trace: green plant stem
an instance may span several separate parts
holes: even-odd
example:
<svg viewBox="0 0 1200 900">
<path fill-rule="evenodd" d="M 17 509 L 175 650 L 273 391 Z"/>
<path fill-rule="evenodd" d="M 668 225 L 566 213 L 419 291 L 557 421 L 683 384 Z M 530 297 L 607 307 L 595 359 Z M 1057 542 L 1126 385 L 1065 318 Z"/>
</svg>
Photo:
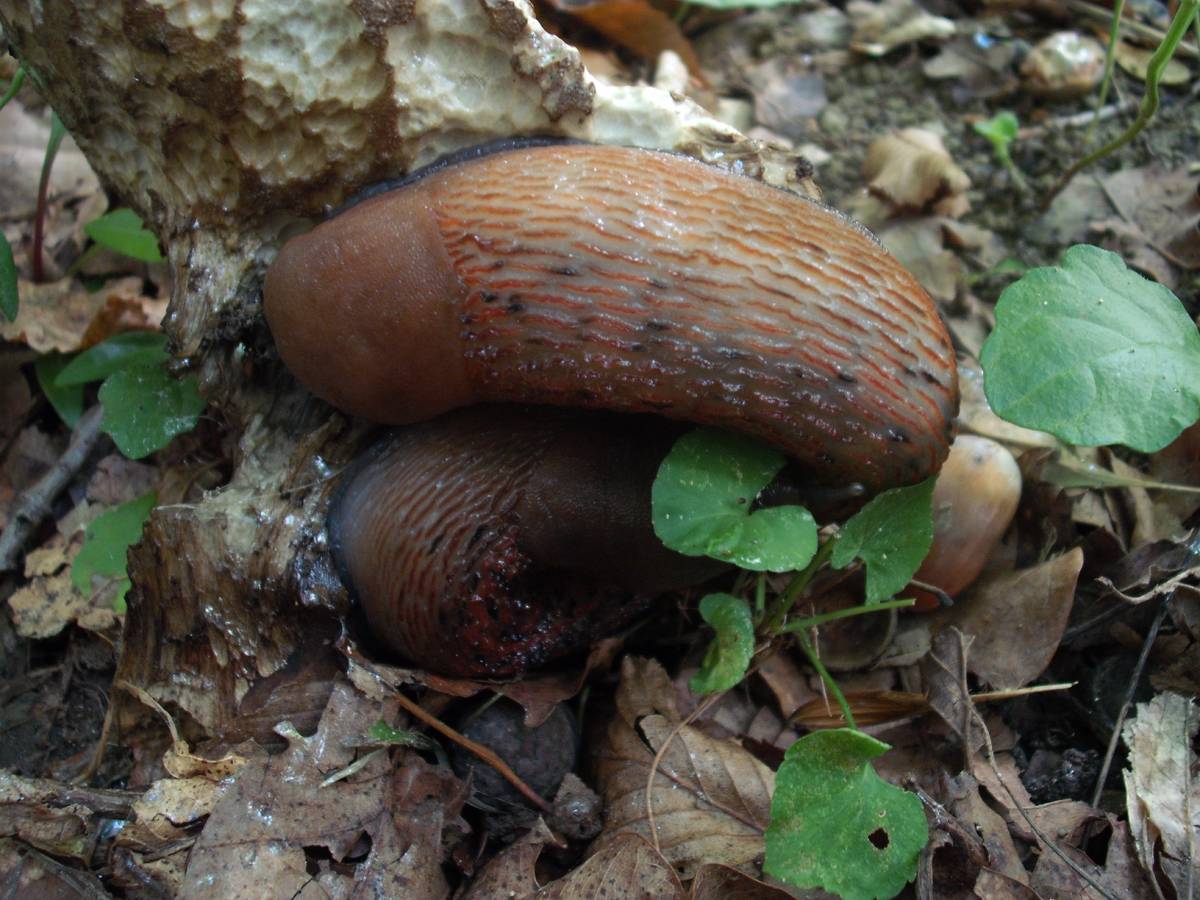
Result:
<svg viewBox="0 0 1200 900">
<path fill-rule="evenodd" d="M 782 595 L 776 600 L 763 625 L 762 633 L 769 637 L 779 633 L 789 611 L 817 572 L 829 558 L 837 541 L 836 534 L 818 548 L 816 553 L 805 569 L 796 574 Z"/>
<path fill-rule="evenodd" d="M 908 598 L 882 602 L 872 605 L 863 605 L 834 611 L 817 615 L 785 624 L 780 627 L 780 633 L 795 633 L 832 621 L 888 610 L 912 607 L 916 601 L 912 598 Z"/>
<path fill-rule="evenodd" d="M 0 111 L 10 102 L 20 89 L 25 79 L 26 75 L 25 68 L 21 66 L 14 75 L 6 92 L 0 100 Z"/>
<path fill-rule="evenodd" d="M 1091 142 L 1100 119 L 1099 114 L 1106 101 L 1109 89 L 1111 85 L 1115 61 L 1115 53 L 1125 4 L 1125 0 L 1115 0 L 1110 28 L 1108 45 L 1106 51 L 1104 72 L 1095 108 L 1095 113 L 1084 140 L 1085 145 Z"/>
<path fill-rule="evenodd" d="M 31 250 L 31 259 L 33 280 L 39 283 L 44 280 L 43 250 L 44 232 L 50 175 L 53 163 L 66 132 L 65 127 L 56 113 L 52 113 L 50 134 L 41 171 L 34 224 L 34 232 Z"/>
<path fill-rule="evenodd" d="M 755 599 L 755 616 L 756 622 L 760 622 L 765 614 L 766 604 L 766 572 L 759 572 L 756 580 Z"/>
<path fill-rule="evenodd" d="M 1100 120 L 1100 109 L 1104 109 L 1104 103 L 1109 97 L 1109 89 L 1112 85 L 1112 70 L 1117 58 L 1117 38 L 1121 33 L 1121 18 L 1124 13 L 1124 0 L 1117 0 L 1112 7 L 1112 22 L 1109 27 L 1109 46 L 1104 51 L 1104 77 L 1100 82 L 1100 93 L 1096 100 L 1096 114 L 1092 119 L 1092 124 L 1087 126 L 1087 133 L 1084 139 L 1084 144 L 1090 144 Z"/>
<path fill-rule="evenodd" d="M 798 643 L 829 692 L 833 695 L 841 710 L 848 727 L 854 730 L 858 730 L 848 702 L 836 682 L 823 664 L 806 637 L 803 633 L 796 633 Z"/>
<path fill-rule="evenodd" d="M 1086 167 L 1116 151 L 1138 135 L 1157 111 L 1159 104 L 1159 85 L 1163 71 L 1181 42 L 1200 6 L 1200 0 L 1182 0 L 1161 43 L 1152 55 L 1147 67 L 1145 80 L 1146 90 L 1137 117 L 1127 130 L 1112 141 L 1078 161 L 1069 168 L 1048 193 L 1042 205 L 1045 210 L 1072 178 Z"/>
</svg>

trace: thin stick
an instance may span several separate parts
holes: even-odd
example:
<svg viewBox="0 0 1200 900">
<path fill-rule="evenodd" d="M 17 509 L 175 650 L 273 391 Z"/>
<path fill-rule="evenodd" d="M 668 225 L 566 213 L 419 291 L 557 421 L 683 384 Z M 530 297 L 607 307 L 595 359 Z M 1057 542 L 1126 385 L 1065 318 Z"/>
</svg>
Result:
<svg viewBox="0 0 1200 900">
<path fill-rule="evenodd" d="M 17 560 L 33 530 L 50 514 L 53 502 L 80 470 L 101 437 L 102 407 L 97 403 L 82 416 L 76 426 L 67 449 L 51 468 L 31 487 L 20 496 L 10 520 L 0 535 L 0 573 L 15 569 Z"/>
<path fill-rule="evenodd" d="M 427 725 L 474 754 L 497 771 L 507 780 L 531 803 L 543 812 L 549 814 L 553 811 L 553 807 L 520 778 L 512 769 L 489 748 L 468 738 L 446 724 L 411 700 L 398 690 L 393 694 L 401 706 L 412 715 Z"/>
<path fill-rule="evenodd" d="M 1145 639 L 1112 731 L 1101 769 L 1097 778 L 1091 802 L 1092 807 L 1098 807 L 1111 764 L 1118 744 L 1125 719 L 1132 704 L 1138 683 L 1144 670 L 1150 652 L 1169 607 L 1170 597 L 1161 601 L 1159 609 Z"/>
<path fill-rule="evenodd" d="M 1107 900 L 1121 900 L 1109 892 L 1068 856 L 1038 828 L 1009 786 L 998 766 L 990 733 L 982 716 L 974 704 L 970 702 L 963 704 L 972 716 L 974 725 L 978 727 L 982 735 L 988 763 L 993 775 L 1004 790 L 1015 809 L 1045 848 L 1056 856 L 1077 875 Z M 967 666 L 964 646 L 964 653 L 959 662 L 962 672 L 961 682 L 965 683 Z"/>
<path fill-rule="evenodd" d="M 1062 191 L 1075 175 L 1095 162 L 1109 155 L 1139 135 L 1157 111 L 1159 104 L 1159 85 L 1162 73 L 1170 59 L 1180 46 L 1183 38 L 1200 8 L 1200 0 L 1182 0 L 1161 43 L 1155 50 L 1147 64 L 1145 83 L 1146 90 L 1136 119 L 1123 133 L 1105 145 L 1083 157 L 1068 168 L 1046 195 L 1042 203 L 1042 210 L 1048 209 L 1054 198 Z"/>
<path fill-rule="evenodd" d="M 650 765 L 645 790 L 645 806 L 647 813 L 647 822 L 656 852 L 662 853 L 656 829 L 652 795 L 654 778 L 667 749 L 683 728 L 709 709 L 728 692 L 722 691 L 705 698 L 692 712 L 673 727 L 654 756 Z"/>
</svg>

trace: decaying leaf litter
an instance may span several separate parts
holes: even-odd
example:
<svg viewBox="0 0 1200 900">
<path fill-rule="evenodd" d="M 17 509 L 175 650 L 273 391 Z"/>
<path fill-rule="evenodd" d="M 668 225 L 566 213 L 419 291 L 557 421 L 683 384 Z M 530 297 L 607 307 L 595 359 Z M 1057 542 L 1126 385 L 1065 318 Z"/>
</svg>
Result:
<svg viewBox="0 0 1200 900">
<path fill-rule="evenodd" d="M 687 688 L 707 643 L 692 595 L 677 596 L 582 666 L 497 688 L 389 668 L 331 624 L 314 621 L 305 652 L 274 666 L 241 699 L 240 728 L 216 735 L 111 676 L 123 644 L 113 574 L 80 591 L 69 575 L 90 522 L 154 489 L 158 505 L 185 503 L 222 484 L 234 446 L 211 408 L 198 427 L 143 462 L 130 462 L 95 432 L 4 578 L 3 881 L 92 896 L 112 892 L 201 896 L 216 881 L 242 895 L 369 892 L 379 896 L 589 895 L 619 886 L 622 896 L 783 896 L 785 888 L 759 882 L 775 774 L 785 751 L 805 730 L 842 724 L 837 708 L 794 650 L 759 657 L 747 683 L 707 703 Z M 960 429 L 1000 439 L 1018 458 L 1025 483 L 1016 517 L 970 589 L 933 614 L 886 614 L 824 626 L 814 639 L 864 728 L 893 748 L 875 762 L 881 776 L 918 794 L 932 835 L 915 878 L 921 896 L 1188 896 L 1196 881 L 1198 605 L 1193 495 L 1160 489 L 1159 483 L 1199 485 L 1195 428 L 1157 454 L 1062 449 L 1053 438 L 997 420 L 971 391 L 966 371 Z M 1038 204 L 1088 135 L 1103 14 L 1052 5 L 979 9 L 857 2 L 719 13 L 693 7 L 671 20 L 638 4 L 595 4 L 581 22 L 546 8 L 543 19 L 584 48 L 589 67 L 618 81 L 649 80 L 710 105 L 754 137 L 792 144 L 810 156 L 827 199 L 871 226 L 939 302 L 968 367 L 994 324 L 993 301 L 1022 268 L 1054 264 L 1069 244 L 1095 242 L 1175 292 L 1193 314 L 1197 284 L 1196 119 L 1187 82 L 1171 87 L 1148 133 L 1070 185 L 1044 213 Z M 72 353 L 129 330 L 155 330 L 165 307 L 166 267 L 102 253 L 67 275 L 88 244 L 82 227 L 105 210 L 107 199 L 69 141 L 54 166 L 44 226 L 45 280 L 31 283 L 30 245 L 48 113 L 29 87 L 2 111 L 2 223 L 20 274 L 21 318 L 4 324 L 0 522 L 7 526 L 37 483 L 69 454 L 70 440 L 33 369 L 38 356 Z M 435 716 L 461 725 L 468 705 L 499 692 L 539 726 L 560 703 L 579 719 L 581 785 L 539 813 L 510 816 L 520 799 L 480 799 L 439 754 L 371 730 L 378 723 L 430 732 L 401 709 L 396 686 Z M 1091 139 L 1098 143 L 1124 128 L 1136 103 L 1139 41 L 1152 47 L 1166 10 L 1139 8 L 1119 50 L 1117 79 Z M 1007 167 L 975 126 L 1008 108 L 1020 122 Z M 806 613 L 825 612 L 858 586 L 814 584 Z M 871 656 L 838 666 L 836 648 L 871 639 Z M 115 693 L 138 700 L 141 715 L 105 716 Z M 1190 48 L 1175 64 L 1195 70 Z"/>
</svg>

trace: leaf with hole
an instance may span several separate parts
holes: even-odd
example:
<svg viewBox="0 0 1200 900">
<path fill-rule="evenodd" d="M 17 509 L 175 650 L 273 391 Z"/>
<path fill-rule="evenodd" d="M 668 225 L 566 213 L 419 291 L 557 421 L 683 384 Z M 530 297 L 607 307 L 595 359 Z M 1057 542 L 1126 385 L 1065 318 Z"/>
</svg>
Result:
<svg viewBox="0 0 1200 900">
<path fill-rule="evenodd" d="M 652 516 L 655 532 L 667 547 L 688 555 L 705 555 L 755 571 L 792 571 L 808 564 L 817 549 L 817 529 L 810 513 L 797 505 L 751 510 L 757 495 L 785 465 L 785 455 L 745 436 L 702 427 L 681 437 L 661 464 L 652 488 Z"/>
<path fill-rule="evenodd" d="M 831 556 L 831 564 L 838 569 L 844 568 L 856 558 L 862 559 L 866 567 L 866 604 L 871 605 L 890 597 L 907 585 L 929 551 L 933 537 L 932 514 L 932 495 L 935 479 L 930 478 L 916 485 L 889 490 L 875 497 L 846 523 L 838 537 Z"/>
<path fill-rule="evenodd" d="M 918 797 L 882 781 L 869 762 L 891 748 L 886 744 L 853 729 L 835 729 L 811 733 L 791 744 L 777 773 L 766 843 L 764 872 L 797 887 L 821 888 L 851 900 L 894 897 L 915 877 L 919 855 L 929 838 L 926 820 Z"/>
<path fill-rule="evenodd" d="M 1060 266 L 1033 269 L 1003 292 L 996 307 L 996 327 L 983 346 L 981 357 L 987 398 L 996 413 L 1012 423 L 1052 433 L 1068 443 L 1085 446 L 1121 444 L 1146 453 L 1161 449 L 1200 416 L 1200 333 L 1177 298 L 1168 289 L 1129 270 L 1119 256 L 1091 245 L 1075 245 L 1064 254 Z"/>
</svg>

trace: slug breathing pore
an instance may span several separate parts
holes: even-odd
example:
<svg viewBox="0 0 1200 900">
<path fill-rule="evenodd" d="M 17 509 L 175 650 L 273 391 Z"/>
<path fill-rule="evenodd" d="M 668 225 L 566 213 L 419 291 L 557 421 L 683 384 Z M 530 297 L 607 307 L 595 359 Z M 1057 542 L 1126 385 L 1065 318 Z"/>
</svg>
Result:
<svg viewBox="0 0 1200 900">
<path fill-rule="evenodd" d="M 474 404 L 531 404 L 641 413 L 747 433 L 779 448 L 817 485 L 862 484 L 867 494 L 928 478 L 947 455 L 958 398 L 954 353 L 934 304 L 913 277 L 865 230 L 816 202 L 675 154 L 604 146 L 565 144 L 513 147 L 430 169 L 288 241 L 268 271 L 264 293 L 265 314 L 284 363 L 307 388 L 339 409 L 383 424 L 408 425 Z M 334 505 L 330 524 L 343 570 L 383 640 L 415 661 L 449 674 L 509 675 L 570 649 L 616 621 L 606 608 L 617 592 L 629 598 L 709 577 L 711 565 L 687 565 L 647 536 L 649 481 L 615 505 L 604 497 L 619 476 L 653 477 L 654 459 L 606 471 L 562 453 L 565 446 L 593 456 L 610 438 L 570 414 L 491 406 L 401 432 L 351 473 Z M 597 533 L 571 524 L 574 518 L 638 507 L 648 551 L 629 546 L 624 526 Z M 613 439 L 632 460 L 639 443 L 662 459 L 671 429 L 632 418 L 637 436 Z M 613 543 L 576 554 L 580 540 Z M 535 461 L 558 469 L 538 480 Z M 467 550 L 487 544 L 487 563 Z M 571 487 L 575 470 L 590 487 Z M 437 633 L 450 649 L 431 647 Z"/>
</svg>

